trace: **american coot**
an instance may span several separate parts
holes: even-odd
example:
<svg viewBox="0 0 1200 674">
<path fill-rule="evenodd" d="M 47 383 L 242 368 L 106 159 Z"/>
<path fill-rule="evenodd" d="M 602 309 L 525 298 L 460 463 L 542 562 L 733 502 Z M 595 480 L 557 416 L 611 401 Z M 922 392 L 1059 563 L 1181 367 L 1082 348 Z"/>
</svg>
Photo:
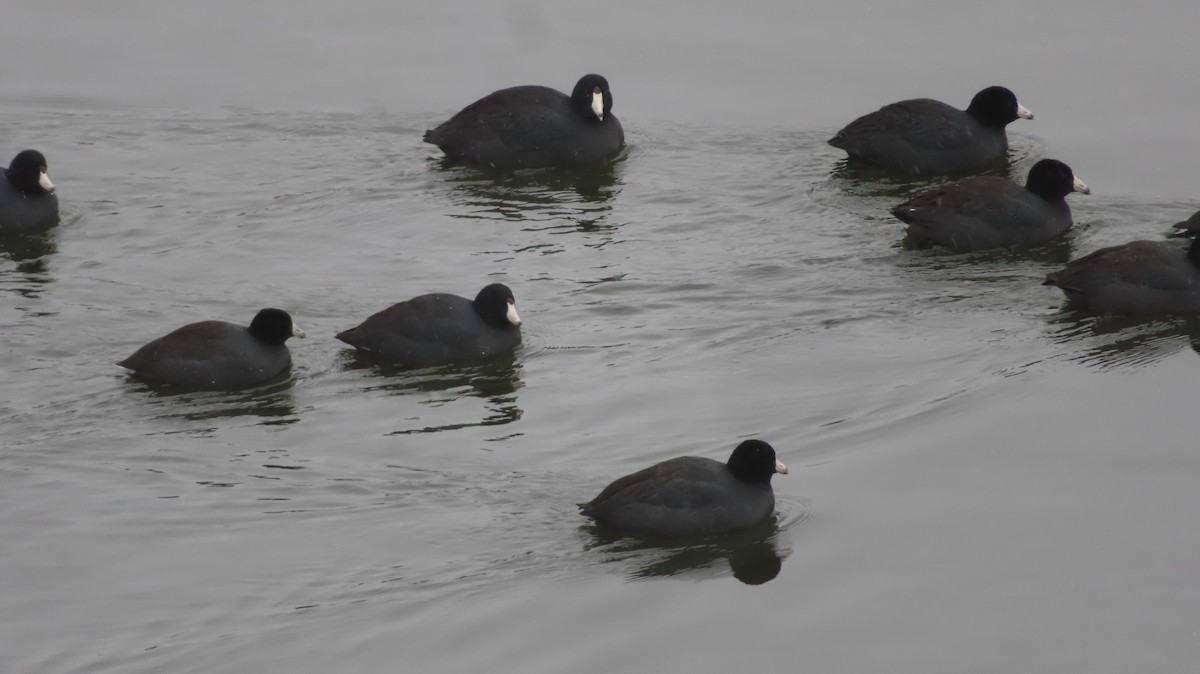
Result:
<svg viewBox="0 0 1200 674">
<path fill-rule="evenodd" d="M 599 75 L 589 74 L 580 79 L 569 97 L 553 89 L 540 86 L 520 86 L 497 91 L 471 104 L 442 124 L 425 133 L 424 141 L 438 146 L 450 159 L 465 160 L 500 168 L 571 167 L 598 161 L 618 151 L 624 144 L 623 128 L 611 111 L 613 101 L 607 80 Z"/>
<path fill-rule="evenodd" d="M 1018 118 L 1032 119 L 1034 114 L 1018 103 L 1014 93 L 1003 87 L 991 86 L 975 95 L 965 112 L 933 99 L 913 99 L 890 104 L 857 119 L 838 132 L 828 143 L 846 151 L 850 158 L 894 171 L 917 175 L 952 175 L 978 172 L 1006 158 L 1008 146 L 1005 126 Z"/>
<path fill-rule="evenodd" d="M 513 293 L 506 285 L 495 283 L 484 287 L 473 301 L 451 294 L 427 294 L 396 304 L 373 315 L 357 326 L 335 335 L 338 339 L 358 349 L 410 366 L 428 366 L 463 360 L 486 358 L 512 349 L 521 343 L 521 321 L 517 313 Z"/>
<path fill-rule="evenodd" d="M 1105 312 L 1130 314 L 1200 313 L 1200 227 L 1200 212 L 1187 221 L 1177 224 L 1178 235 L 1193 238 L 1191 245 L 1185 248 L 1170 242 L 1141 240 L 1101 249 L 1071 262 L 1062 270 L 1049 274 L 1042 285 L 1058 286 L 1070 301 L 1083 307 Z"/>
<path fill-rule="evenodd" d="M 16 155 L 3 175 L 4 180 L 0 180 L 0 233 L 24 232 L 48 227 L 58 223 L 58 200 L 54 192 L 55 188 L 47 173 L 48 164 L 43 154 L 35 150 L 24 150 Z"/>
<path fill-rule="evenodd" d="M 680 457 L 668 460 L 616 480 L 590 502 L 579 505 L 582 514 L 617 530 L 632 533 L 669 536 L 705 535 L 754 525 L 772 514 L 775 502 L 770 480 L 775 473 L 787 474 L 788 470 L 777 458 L 772 446 L 762 440 L 747 440 L 739 444 L 726 463 L 699 457 Z"/>
<path fill-rule="evenodd" d="M 291 364 L 290 352 L 284 343 L 290 336 L 304 337 L 305 333 L 293 324 L 291 316 L 284 310 L 269 308 L 258 312 L 248 328 L 223 321 L 205 321 L 189 324 L 150 342 L 118 364 L 142 379 L 154 382 L 209 389 L 232 389 L 265 382 L 286 370 Z"/>
<path fill-rule="evenodd" d="M 1088 187 L 1076 177 L 1066 164 L 1052 159 L 1043 159 L 1031 168 L 1024 188 L 996 175 L 973 177 L 926 192 L 892 209 L 892 214 L 906 224 L 909 236 L 917 241 L 929 242 L 965 251 L 983 250 L 992 248 L 1035 245 L 1061 235 L 1072 226 L 1071 211 L 1064 198 L 1070 192 L 1090 193 Z"/>
</svg>

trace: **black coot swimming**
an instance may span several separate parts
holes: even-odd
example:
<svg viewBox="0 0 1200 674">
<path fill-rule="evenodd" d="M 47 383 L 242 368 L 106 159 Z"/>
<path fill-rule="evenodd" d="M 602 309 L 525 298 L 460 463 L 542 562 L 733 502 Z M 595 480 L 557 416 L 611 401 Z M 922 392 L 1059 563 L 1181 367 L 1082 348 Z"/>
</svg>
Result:
<svg viewBox="0 0 1200 674">
<path fill-rule="evenodd" d="M 291 365 L 291 356 L 284 342 L 291 337 L 304 337 L 305 333 L 293 324 L 291 316 L 284 310 L 269 308 L 259 311 L 248 327 L 222 321 L 211 320 L 189 324 L 148 343 L 118 364 L 142 379 L 153 382 L 208 389 L 232 389 L 262 383 L 280 374 Z"/>
<path fill-rule="evenodd" d="M 591 501 L 580 505 L 581 513 L 608 527 L 627 533 L 667 536 L 690 536 L 711 534 L 752 526 L 773 514 L 775 500 L 770 481 L 775 473 L 788 473 L 786 466 L 778 460 L 772 445 L 760 440 L 745 440 L 737 446 L 726 463 L 700 457 L 679 457 L 662 462 L 616 480 Z"/>
<path fill-rule="evenodd" d="M 55 188 L 48 175 L 48 164 L 43 154 L 35 150 L 24 150 L 15 156 L 7 169 L 3 171 L 0 181 L 0 233 L 16 233 L 43 229 L 57 224 L 59 219 L 59 206 Z"/>
<path fill-rule="evenodd" d="M 927 242 L 965 251 L 985 250 L 990 248 L 1032 246 L 1062 235 L 1073 225 L 1071 211 L 1064 197 L 1071 192 L 1090 193 L 1089 187 L 1075 177 L 1069 166 L 1057 160 L 1043 159 L 1033 166 L 1023 187 L 1005 178 L 990 176 L 973 177 L 928 191 L 892 209 L 892 214 L 906 224 L 909 237 L 920 242 Z"/>
<path fill-rule="evenodd" d="M 495 283 L 483 288 L 472 301 L 452 294 L 439 293 L 423 295 L 391 306 L 373 315 L 357 326 L 335 335 L 338 339 L 360 350 L 374 354 L 388 360 L 411 366 L 428 366 L 489 357 L 512 349 L 521 343 L 521 321 L 517 313 L 513 293 L 506 285 Z"/>
<path fill-rule="evenodd" d="M 924 176 L 941 175 L 961 175 L 979 172 L 1006 159 L 1008 147 L 1005 126 L 1019 118 L 1033 119 L 1033 114 L 1018 102 L 1014 94 L 1004 87 L 991 86 L 976 94 L 965 111 L 933 99 L 912 99 L 889 104 L 850 123 L 827 142 L 831 145 L 846 151 L 851 159 L 901 173 Z"/>
<path fill-rule="evenodd" d="M 622 125 L 611 112 L 613 100 L 607 79 L 591 73 L 580 79 L 569 96 L 550 88 L 541 86 L 520 86 L 499 90 L 471 104 L 437 127 L 424 133 L 424 141 L 439 146 L 448 158 L 503 168 L 573 167 L 600 161 L 620 150 L 625 145 Z"/>
<path fill-rule="evenodd" d="M 1101 249 L 1068 263 L 1064 269 L 1047 275 L 1044 285 L 1056 286 L 1064 292 L 1069 301 L 1084 308 L 1103 312 L 1123 314 L 1200 314 L 1200 238 L 1200 212 L 1188 220 L 1177 224 L 1178 235 L 1194 239 L 1187 248 L 1171 242 L 1141 240 Z"/>
</svg>

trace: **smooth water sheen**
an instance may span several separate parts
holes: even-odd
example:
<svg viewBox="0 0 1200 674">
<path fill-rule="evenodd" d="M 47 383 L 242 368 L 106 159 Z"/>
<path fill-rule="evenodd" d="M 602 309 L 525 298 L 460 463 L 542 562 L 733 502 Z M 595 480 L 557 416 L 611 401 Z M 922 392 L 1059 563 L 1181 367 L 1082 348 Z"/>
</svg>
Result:
<svg viewBox="0 0 1200 674">
<path fill-rule="evenodd" d="M 678 3 L 445 4 L 222 2 L 184 6 L 44 1 L 4 10 L 0 154 L 35 146 L 48 156 L 65 217 L 49 234 L 0 240 L 0 513 L 0 670 L 7 672 L 687 672 L 732 671 L 1068 672 L 1191 671 L 1200 657 L 1200 586 L 1194 581 L 1200 462 L 1190 401 L 1200 379 L 1200 324 L 1177 318 L 1129 320 L 1074 314 L 1041 278 L 1075 256 L 1135 238 L 1158 238 L 1198 208 L 1193 29 L 1200 10 L 1185 2 L 1160 10 L 1109 3 L 1056 7 L 1025 1 L 995 7 L 768 3 L 749 8 L 697 9 Z M 887 209 L 928 186 L 848 172 L 826 138 L 850 119 L 900 97 L 935 96 L 960 106 L 987 84 L 1009 85 L 1038 118 L 1010 125 L 1015 177 L 1044 155 L 1066 160 L 1095 193 L 1068 197 L 1078 225 L 1064 240 L 1033 251 L 960 254 L 910 247 Z M 520 83 L 567 87 L 589 70 L 608 77 L 630 146 L 611 168 L 501 173 L 445 165 L 420 134 L 487 91 Z M 723 459 L 743 437 L 769 440 L 792 472 L 775 478 L 777 518 L 737 535 L 695 542 L 612 540 L 589 526 L 574 508 L 616 477 L 682 453 Z M 515 354 L 475 364 L 407 371 L 365 361 L 332 337 L 388 304 L 431 291 L 470 296 L 494 280 L 514 289 L 525 338 Z M 113 364 L 147 341 L 193 320 L 247 321 L 265 305 L 288 310 L 309 339 L 289 341 L 295 363 L 288 378 L 239 393 L 176 392 L 131 381 Z"/>
</svg>

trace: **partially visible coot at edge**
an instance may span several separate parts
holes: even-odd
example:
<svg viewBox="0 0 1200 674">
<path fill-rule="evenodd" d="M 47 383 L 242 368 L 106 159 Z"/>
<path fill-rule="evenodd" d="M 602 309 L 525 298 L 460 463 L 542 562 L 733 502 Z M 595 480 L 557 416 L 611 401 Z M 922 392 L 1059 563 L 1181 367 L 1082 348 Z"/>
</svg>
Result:
<svg viewBox="0 0 1200 674">
<path fill-rule="evenodd" d="M 471 104 L 437 127 L 424 133 L 424 141 L 439 146 L 448 158 L 501 168 L 575 167 L 603 160 L 620 150 L 624 144 L 623 128 L 612 112 L 613 99 L 607 80 L 599 75 L 589 74 L 580 79 L 569 96 L 550 88 L 541 86 L 520 86 L 499 90 Z"/>
<path fill-rule="evenodd" d="M 933 99 L 911 99 L 890 104 L 854 120 L 828 141 L 830 145 L 846 151 L 850 159 L 900 173 L 917 176 L 962 175 L 981 172 L 1007 160 L 1008 144 L 1005 127 L 1018 118 L 1033 119 L 1033 114 L 1018 102 L 1016 96 L 1006 88 L 992 85 L 976 94 L 965 111 Z"/>
<path fill-rule="evenodd" d="M 708 535 L 749 527 L 763 521 L 773 513 L 775 502 L 770 480 L 775 473 L 788 473 L 786 466 L 778 460 L 772 445 L 760 440 L 746 440 L 739 444 L 725 463 L 702 457 L 680 457 L 664 461 L 614 481 L 590 502 L 579 504 L 581 513 L 614 530 L 633 534 L 676 537 Z"/>
<path fill-rule="evenodd" d="M 1070 302 L 1080 307 L 1104 313 L 1127 314 L 1200 314 L 1200 212 L 1187 220 L 1176 224 L 1176 236 L 1192 238 L 1191 245 L 1184 247 L 1168 241 L 1141 240 L 1101 249 L 1068 263 L 1064 269 L 1047 275 L 1044 285 L 1060 287 Z"/>
<path fill-rule="evenodd" d="M 512 291 L 504 284 L 494 283 L 483 288 L 473 300 L 450 294 L 438 293 L 423 295 L 391 306 L 369 317 L 359 325 L 337 334 L 336 338 L 360 350 L 393 362 L 415 367 L 438 365 L 459 361 L 477 360 L 510 351 L 521 343 L 520 321 Z"/>
<path fill-rule="evenodd" d="M 1045 159 L 1036 163 L 1030 170 L 1024 187 L 1005 178 L 994 176 L 977 176 L 933 189 L 893 208 L 891 213 L 906 225 L 909 238 L 917 242 L 937 244 L 962 251 L 975 251 L 1006 247 L 1026 247 L 1040 244 L 1062 235 L 1071 228 L 1073 221 L 1065 196 L 1074 191 L 1090 195 L 1090 189 L 1076 177 L 1070 167 L 1057 160 Z"/>
<path fill-rule="evenodd" d="M 222 321 L 211 320 L 189 324 L 148 343 L 118 364 L 139 378 L 149 382 L 215 390 L 235 389 L 263 383 L 284 372 L 291 364 L 291 355 L 284 342 L 291 337 L 304 337 L 305 333 L 295 325 L 287 312 L 279 309 L 268 308 L 259 311 L 248 327 Z"/>
<path fill-rule="evenodd" d="M 48 164 L 43 154 L 35 150 L 25 150 L 15 155 L 0 181 L 0 234 L 27 232 L 41 230 L 57 224 L 59 220 L 59 206 L 55 188 L 48 175 Z"/>
</svg>

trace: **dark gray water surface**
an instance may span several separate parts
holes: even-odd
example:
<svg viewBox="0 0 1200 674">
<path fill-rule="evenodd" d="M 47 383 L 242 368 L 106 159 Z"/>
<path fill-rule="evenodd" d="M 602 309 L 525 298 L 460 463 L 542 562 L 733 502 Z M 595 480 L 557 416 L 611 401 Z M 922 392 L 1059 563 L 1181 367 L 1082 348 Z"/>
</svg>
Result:
<svg viewBox="0 0 1200 674">
<path fill-rule="evenodd" d="M 1128 321 L 1074 315 L 1040 279 L 1071 257 L 1136 238 L 1157 238 L 1196 209 L 1199 90 L 1194 86 L 1196 5 L 908 3 L 760 3 L 716 10 L 677 3 L 447 3 L 426 7 L 384 3 L 76 3 L 48 0 L 6 9 L 0 29 L 0 154 L 34 146 L 46 152 L 65 209 L 63 225 L 45 235 L 0 241 L 0 434 L 0 606 L 0 670 L 7 672 L 459 672 L 732 671 L 1066 672 L 1191 671 L 1200 657 L 1200 586 L 1195 579 L 1200 465 L 1191 400 L 1200 379 L 1200 327 L 1179 319 Z M 1014 176 L 1045 155 L 1068 161 L 1095 193 L 1070 196 L 1078 227 L 1065 240 L 1035 251 L 960 255 L 910 248 L 886 209 L 926 185 L 888 183 L 846 172 L 824 139 L 849 119 L 898 98 L 929 95 L 960 105 L 989 83 L 1007 84 L 1038 117 L 1011 125 Z M 535 83 L 565 88 L 588 70 L 607 75 L 631 146 L 615 165 L 578 172 L 489 173 L 444 165 L 420 133 L 492 88 Z M 776 479 L 778 518 L 742 535 L 684 546 L 604 539 L 574 512 L 614 477 L 682 453 L 724 458 L 741 437 L 768 439 L 793 471 Z M 405 372 L 362 363 L 331 337 L 380 308 L 426 291 L 470 295 L 493 280 L 513 287 L 525 326 L 525 344 L 512 356 L 474 365 Z M 264 305 L 288 309 L 310 337 L 290 342 L 295 364 L 288 379 L 237 394 L 166 392 L 128 380 L 112 363 L 178 325 L 211 317 L 246 323 Z"/>
</svg>

